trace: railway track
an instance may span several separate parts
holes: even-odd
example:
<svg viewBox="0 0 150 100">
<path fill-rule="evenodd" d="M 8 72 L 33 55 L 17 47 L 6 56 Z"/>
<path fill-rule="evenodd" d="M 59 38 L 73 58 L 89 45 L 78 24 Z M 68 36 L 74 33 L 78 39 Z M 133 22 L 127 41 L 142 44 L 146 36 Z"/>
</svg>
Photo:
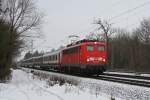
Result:
<svg viewBox="0 0 150 100">
<path fill-rule="evenodd" d="M 89 78 L 101 80 L 109 81 L 114 82 L 127 84 L 141 86 L 146 87 L 150 87 L 150 77 L 135 75 L 129 75 L 117 74 L 109 73 L 105 73 L 103 74 L 98 76 L 94 75 L 96 76 L 86 76 L 76 75 L 72 74 L 74 75 L 71 74 L 73 76 L 76 76 Z M 70 75 L 70 74 L 62 73 L 54 71 L 51 71 L 51 72 L 63 74 Z M 31 69 L 35 71 L 38 70 L 40 69 L 38 69 Z"/>
<path fill-rule="evenodd" d="M 117 74 L 109 73 L 105 73 L 103 74 L 98 76 L 96 79 L 104 80 L 108 81 L 112 81 L 115 82 L 128 84 L 133 85 L 141 86 L 146 87 L 150 87 L 150 77 L 137 75 L 129 75 Z"/>
</svg>

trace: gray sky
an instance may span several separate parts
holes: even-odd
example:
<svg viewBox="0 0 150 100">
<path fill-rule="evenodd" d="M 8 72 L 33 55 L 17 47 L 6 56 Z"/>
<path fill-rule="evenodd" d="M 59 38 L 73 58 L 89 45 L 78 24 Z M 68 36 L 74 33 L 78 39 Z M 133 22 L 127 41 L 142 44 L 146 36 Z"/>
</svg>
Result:
<svg viewBox="0 0 150 100">
<path fill-rule="evenodd" d="M 145 3 L 146 2 L 145 6 L 139 8 L 129 13 L 127 13 L 121 16 L 115 17 L 112 21 L 111 19 L 110 24 L 111 22 L 113 27 L 118 27 L 125 28 L 130 30 L 138 26 L 140 21 L 144 18 L 146 18 L 150 17 L 150 0 L 38 0 L 37 4 L 38 6 L 45 14 L 44 22 L 42 30 L 45 37 L 44 39 L 38 39 L 34 41 L 34 48 L 41 50 L 47 51 L 51 49 L 52 48 L 57 48 L 61 45 L 68 43 L 67 38 L 68 35 L 75 34 L 80 35 L 78 36 L 83 37 L 96 29 L 96 25 L 92 24 L 94 19 L 99 18 L 107 20 L 124 12 L 137 6 Z"/>
</svg>

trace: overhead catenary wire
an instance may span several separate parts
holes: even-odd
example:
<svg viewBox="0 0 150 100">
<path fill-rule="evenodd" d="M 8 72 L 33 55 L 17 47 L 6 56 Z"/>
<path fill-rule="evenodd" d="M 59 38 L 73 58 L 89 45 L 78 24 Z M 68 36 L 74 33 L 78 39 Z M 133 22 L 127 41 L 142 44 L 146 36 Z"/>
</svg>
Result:
<svg viewBox="0 0 150 100">
<path fill-rule="evenodd" d="M 127 25 L 126 24 L 124 28 L 126 28 L 130 30 L 134 27 L 135 30 L 140 25 L 140 22 L 142 22 L 142 20 L 149 17 L 141 17 L 145 15 L 140 15 L 140 16 L 138 16 L 139 18 L 136 18 L 136 20 L 134 19 L 134 21 L 137 21 L 133 23 L 130 22 L 130 24 L 129 23 Z M 113 24 L 119 24 L 119 23 L 122 23 L 123 21 L 125 22 L 126 21 L 127 22 L 127 20 L 124 19 L 129 19 L 130 17 L 126 17 L 122 20 L 116 22 L 116 21 Z M 147 12 L 147 14 L 149 14 L 149 11 L 148 8 L 144 9 L 145 12 Z M 139 12 L 136 12 L 136 13 L 132 14 L 132 16 L 135 16 L 135 14 L 139 13 Z M 141 13 L 140 13 L 141 14 Z M 145 14 L 145 13 L 144 14 Z M 136 17 L 137 17 L 137 16 Z M 133 21 L 133 20 L 132 21 Z"/>
<path fill-rule="evenodd" d="M 107 8 L 102 9 L 104 15 L 106 12 L 108 12 L 106 11 L 115 7 L 113 6 L 116 6 L 120 4 L 121 2 L 122 4 L 122 0 L 117 0 L 117 1 L 108 6 L 107 7 Z"/>
<path fill-rule="evenodd" d="M 150 1 L 146 1 L 148 2 L 145 2 L 135 7 L 129 9 L 125 11 L 120 13 L 120 14 L 114 16 L 107 20 L 111 22 L 112 21 L 115 19 L 116 19 L 122 16 L 132 12 L 140 8 L 144 7 L 148 5 L 150 5 Z M 121 1 L 119 0 L 117 2 L 112 4 L 113 5 L 117 5 L 121 3 Z M 96 29 L 93 29 L 90 33 L 94 32 Z M 115 22 L 111 24 L 116 24 L 121 22 L 119 21 L 120 22 L 115 23 L 117 22 Z M 127 25 L 128 27 L 132 25 Z M 88 29 L 91 30 L 91 29 L 92 28 Z M 136 24 L 131 24 L 134 25 Z"/>
<path fill-rule="evenodd" d="M 134 11 L 135 10 L 150 4 L 150 1 L 146 2 L 135 7 L 127 10 L 117 15 L 110 18 L 109 21 L 111 21 L 122 16 L 126 14 Z"/>
<path fill-rule="evenodd" d="M 97 30 L 97 28 L 94 28 L 95 26 L 92 26 L 81 31 L 78 33 L 87 32 L 88 33 L 89 32 L 89 33 L 92 33 Z M 122 3 L 122 0 L 117 0 L 116 2 L 113 3 L 109 6 L 109 9 L 110 9 L 115 6 L 114 6 L 119 4 Z M 94 19 L 95 19 L 95 16 Z M 92 23 L 93 24 L 93 23 Z M 94 28 L 94 29 L 93 29 Z"/>
</svg>

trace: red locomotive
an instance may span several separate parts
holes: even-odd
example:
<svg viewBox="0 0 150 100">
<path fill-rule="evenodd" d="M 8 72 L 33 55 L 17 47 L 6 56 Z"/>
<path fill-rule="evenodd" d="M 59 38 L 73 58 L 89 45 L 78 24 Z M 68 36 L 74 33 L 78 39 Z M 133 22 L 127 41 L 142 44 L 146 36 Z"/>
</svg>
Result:
<svg viewBox="0 0 150 100">
<path fill-rule="evenodd" d="M 50 70 L 57 70 L 62 72 L 73 73 L 91 74 L 100 74 L 106 70 L 107 57 L 106 48 L 106 44 L 105 42 L 86 40 L 82 40 L 70 45 L 69 45 L 63 49 L 45 54 L 42 56 L 34 57 L 22 61 L 22 66 L 26 67 L 30 67 L 43 69 Z"/>
</svg>

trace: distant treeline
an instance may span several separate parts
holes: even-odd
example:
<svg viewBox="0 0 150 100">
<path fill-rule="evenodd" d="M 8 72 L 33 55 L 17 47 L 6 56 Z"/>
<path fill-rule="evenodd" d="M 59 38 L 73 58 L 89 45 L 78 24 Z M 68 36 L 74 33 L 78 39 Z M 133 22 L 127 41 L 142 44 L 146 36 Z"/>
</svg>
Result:
<svg viewBox="0 0 150 100">
<path fill-rule="evenodd" d="M 150 72 L 150 19 L 145 19 L 141 22 L 140 26 L 131 32 L 127 32 L 126 30 L 118 29 L 115 31 L 115 35 L 109 42 L 109 69 L 116 70 L 116 69 L 121 70 L 133 71 L 138 72 Z"/>
<path fill-rule="evenodd" d="M 45 53 L 44 52 L 40 52 L 36 50 L 36 51 L 32 53 L 31 51 L 30 53 L 30 51 L 25 54 L 24 59 L 27 59 L 33 57 L 41 56 Z"/>
</svg>

